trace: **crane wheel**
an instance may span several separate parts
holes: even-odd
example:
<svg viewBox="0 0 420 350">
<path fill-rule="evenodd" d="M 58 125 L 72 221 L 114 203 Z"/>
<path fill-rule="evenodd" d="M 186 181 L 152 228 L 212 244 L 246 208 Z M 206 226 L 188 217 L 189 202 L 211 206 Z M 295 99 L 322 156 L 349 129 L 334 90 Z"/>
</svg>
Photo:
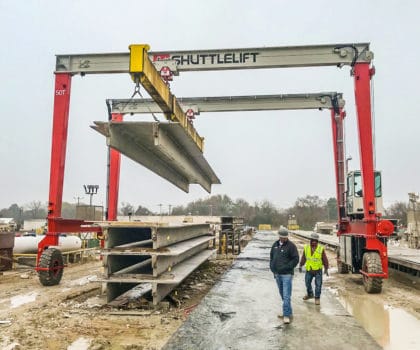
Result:
<svg viewBox="0 0 420 350">
<path fill-rule="evenodd" d="M 348 265 L 344 263 L 339 260 L 337 260 L 337 265 L 338 273 L 341 274 L 345 274 L 349 273 L 349 267 Z"/>
<path fill-rule="evenodd" d="M 382 273 L 382 265 L 380 257 L 377 252 L 367 252 L 363 254 L 362 267 L 362 271 L 369 273 Z M 363 275 L 363 281 L 366 292 L 371 293 L 380 293 L 382 289 L 382 278 L 376 277 L 368 277 Z"/>
<path fill-rule="evenodd" d="M 39 279 L 41 284 L 45 286 L 51 286 L 59 284 L 61 280 L 63 272 L 63 257 L 60 250 L 53 248 L 45 249 L 40 258 L 39 267 L 47 270 L 40 270 L 38 273 Z"/>
<path fill-rule="evenodd" d="M 340 247 L 338 247 L 336 251 L 337 259 L 337 269 L 339 274 L 345 274 L 349 273 L 349 267 L 351 267 L 340 260 Z"/>
</svg>

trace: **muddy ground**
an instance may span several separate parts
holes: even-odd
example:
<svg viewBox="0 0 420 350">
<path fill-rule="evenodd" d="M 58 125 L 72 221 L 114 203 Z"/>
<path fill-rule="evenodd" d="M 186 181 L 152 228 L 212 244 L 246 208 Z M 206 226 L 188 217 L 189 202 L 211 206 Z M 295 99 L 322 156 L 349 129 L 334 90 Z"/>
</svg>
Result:
<svg viewBox="0 0 420 350">
<path fill-rule="evenodd" d="M 42 287 L 34 271 L 27 269 L 16 271 L 9 271 L 0 276 L 0 348 L 5 350 L 20 349 L 153 349 L 160 349 L 219 278 L 231 266 L 232 260 L 220 259 L 207 262 L 174 291 L 160 309 L 147 308 L 145 301 L 129 303 L 126 307 L 112 308 L 105 305 L 105 298 L 101 290 L 101 284 L 94 281 L 101 269 L 101 262 L 97 258 L 82 264 L 75 264 L 66 268 L 60 285 L 51 287 Z M 419 286 L 409 279 L 393 278 L 385 281 L 382 294 L 370 295 L 365 293 L 360 275 L 338 275 L 333 252 L 328 252 L 331 264 L 330 277 L 325 279 L 325 286 L 338 296 L 342 296 L 358 305 L 369 299 L 392 308 L 402 308 L 420 320 L 420 295 Z M 300 253 L 303 245 L 298 243 Z"/>
<path fill-rule="evenodd" d="M 160 349 L 173 332 L 178 328 L 215 282 L 232 263 L 231 259 L 211 260 L 204 264 L 188 278 L 172 293 L 172 297 L 158 309 L 148 306 L 146 301 L 131 302 L 124 307 L 112 308 L 105 305 L 105 296 L 101 292 L 101 283 L 93 282 L 101 269 L 101 262 L 97 260 L 81 264 L 70 265 L 66 268 L 60 285 L 51 287 L 42 287 L 35 272 L 27 269 L 19 271 L 7 272 L 0 276 L 0 349 L 107 349 Z"/>
</svg>

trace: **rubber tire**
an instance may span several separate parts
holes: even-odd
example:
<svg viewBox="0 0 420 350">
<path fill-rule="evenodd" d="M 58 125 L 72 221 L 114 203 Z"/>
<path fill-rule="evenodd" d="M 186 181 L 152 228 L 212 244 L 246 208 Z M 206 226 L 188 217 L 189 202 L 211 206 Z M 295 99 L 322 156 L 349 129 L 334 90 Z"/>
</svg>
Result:
<svg viewBox="0 0 420 350">
<path fill-rule="evenodd" d="M 349 272 L 349 266 L 346 264 L 338 260 L 337 261 L 337 265 L 338 273 L 341 274 L 348 274 Z"/>
<path fill-rule="evenodd" d="M 43 286 L 50 286 L 57 285 L 60 283 L 63 273 L 63 257 L 60 250 L 53 248 L 49 248 L 44 250 L 40 258 L 39 267 L 43 268 L 47 268 L 50 270 L 39 271 L 38 274 L 40 282 Z"/>
<path fill-rule="evenodd" d="M 336 251 L 337 261 L 337 269 L 339 274 L 345 274 L 349 273 L 350 269 L 349 270 L 350 266 L 342 262 L 341 263 L 340 256 L 340 247 L 338 247 Z"/>
<path fill-rule="evenodd" d="M 362 265 L 362 271 L 369 273 L 382 273 L 382 265 L 380 257 L 377 252 L 367 252 L 363 254 Z M 381 293 L 382 289 L 382 282 L 383 282 L 382 278 L 374 277 L 367 277 L 363 275 L 363 279 L 364 287 L 367 293 Z"/>
</svg>

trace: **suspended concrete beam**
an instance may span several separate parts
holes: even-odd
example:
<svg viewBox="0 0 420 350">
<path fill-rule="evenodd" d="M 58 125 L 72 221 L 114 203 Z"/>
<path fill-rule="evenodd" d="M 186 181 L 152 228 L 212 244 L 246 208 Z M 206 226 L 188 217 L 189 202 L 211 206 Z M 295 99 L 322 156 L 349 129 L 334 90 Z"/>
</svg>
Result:
<svg viewBox="0 0 420 350">
<path fill-rule="evenodd" d="M 92 128 L 106 136 L 108 145 L 138 163 L 144 166 L 184 191 L 189 193 L 189 184 L 200 184 L 206 191 L 210 193 L 212 184 L 220 184 L 220 181 L 204 157 L 203 154 L 194 141 L 186 133 L 185 129 L 177 123 L 157 122 L 99 122 L 98 120 Z"/>
<path fill-rule="evenodd" d="M 203 112 L 251 111 L 274 110 L 322 109 L 343 108 L 345 104 L 342 93 L 332 92 L 320 92 L 322 93 L 299 94 L 256 95 L 244 96 L 195 97 L 178 98 L 177 100 L 184 112 L 191 108 L 196 114 Z M 151 99 L 110 99 L 111 111 L 115 113 L 127 114 L 162 113 L 160 107 Z"/>
</svg>

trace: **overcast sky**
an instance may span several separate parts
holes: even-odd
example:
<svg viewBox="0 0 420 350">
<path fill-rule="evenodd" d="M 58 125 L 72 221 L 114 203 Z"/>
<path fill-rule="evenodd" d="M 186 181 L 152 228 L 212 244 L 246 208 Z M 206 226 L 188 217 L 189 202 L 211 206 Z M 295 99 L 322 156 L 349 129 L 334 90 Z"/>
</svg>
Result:
<svg viewBox="0 0 420 350">
<path fill-rule="evenodd" d="M 273 1 L 223 0 L 83 1 L 0 0 L 0 34 L 2 39 L 0 73 L 1 126 L 0 141 L 0 209 L 15 203 L 23 206 L 35 200 L 48 202 L 55 54 L 128 52 L 128 45 L 135 43 L 148 43 L 153 51 L 164 51 L 370 42 L 375 56 L 374 98 L 377 169 L 383 171 L 384 203 L 388 205 L 397 200 L 408 201 L 407 192 L 420 191 L 420 163 L 417 157 L 420 147 L 420 113 L 417 106 L 420 77 L 420 26 L 419 22 L 420 2 L 415 0 L 395 1 Z M 213 186 L 212 194 L 226 194 L 235 199 L 242 198 L 251 203 L 267 199 L 280 208 L 292 206 L 296 198 L 311 194 L 326 198 L 335 196 L 335 186 L 330 119 L 329 111 L 275 111 L 267 112 L 203 113 L 195 121 L 196 130 L 205 138 L 205 156 L 223 184 Z M 320 68 L 200 72 L 184 72 L 171 83 L 171 91 L 178 97 L 260 94 L 305 93 L 327 91 L 343 92 L 346 103 L 347 154 L 353 156 L 350 168 L 359 169 L 353 83 L 348 68 Z M 76 202 L 76 197 L 84 197 L 83 201 L 89 201 L 83 190 L 83 184 L 97 184 L 101 187 L 93 202 L 105 206 L 106 168 L 106 139 L 88 127 L 96 120 L 107 120 L 106 98 L 130 98 L 134 87 L 129 75 L 74 76 L 72 84 L 66 169 L 63 201 Z M 188 194 L 123 156 L 121 165 L 120 201 L 143 206 L 158 212 L 158 204 L 180 205 L 209 195 L 200 186 L 192 185 Z"/>
</svg>

